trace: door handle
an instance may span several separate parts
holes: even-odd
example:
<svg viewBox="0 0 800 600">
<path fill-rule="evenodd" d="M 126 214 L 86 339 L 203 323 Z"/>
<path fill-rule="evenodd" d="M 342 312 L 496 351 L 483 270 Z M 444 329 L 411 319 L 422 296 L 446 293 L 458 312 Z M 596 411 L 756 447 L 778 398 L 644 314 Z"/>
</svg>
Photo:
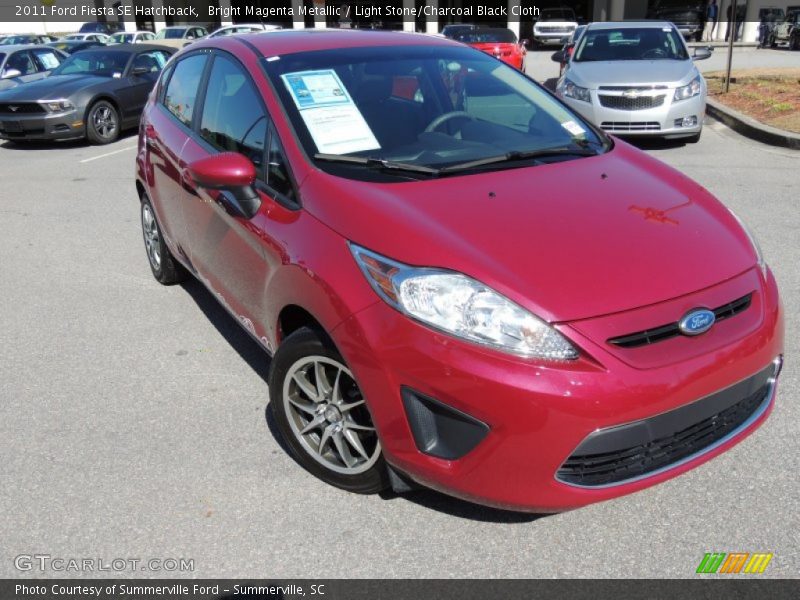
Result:
<svg viewBox="0 0 800 600">
<path fill-rule="evenodd" d="M 158 139 L 158 135 L 153 125 L 148 123 L 145 127 L 145 143 L 149 146 L 153 147 Z"/>
</svg>

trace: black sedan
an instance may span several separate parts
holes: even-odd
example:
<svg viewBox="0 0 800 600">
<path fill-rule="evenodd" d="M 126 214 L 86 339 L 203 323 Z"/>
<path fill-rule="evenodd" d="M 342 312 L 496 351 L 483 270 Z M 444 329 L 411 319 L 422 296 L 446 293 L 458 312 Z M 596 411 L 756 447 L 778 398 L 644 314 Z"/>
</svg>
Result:
<svg viewBox="0 0 800 600">
<path fill-rule="evenodd" d="M 72 54 L 45 79 L 0 92 L 0 139 L 17 141 L 40 140 L 55 140 L 86 137 L 91 143 L 104 144 L 115 141 L 123 129 L 137 126 L 142 108 L 160 72 L 175 49 L 158 46 L 140 44 L 122 45 L 93 48 Z"/>
</svg>

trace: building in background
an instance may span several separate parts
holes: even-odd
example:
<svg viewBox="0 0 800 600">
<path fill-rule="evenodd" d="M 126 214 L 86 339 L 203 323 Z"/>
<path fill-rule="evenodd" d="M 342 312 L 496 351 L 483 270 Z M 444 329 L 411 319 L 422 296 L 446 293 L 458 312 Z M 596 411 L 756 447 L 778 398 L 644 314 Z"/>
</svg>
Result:
<svg viewBox="0 0 800 600">
<path fill-rule="evenodd" d="M 100 21 L 117 22 L 120 28 L 130 31 L 144 29 L 154 31 L 169 25 L 198 24 L 211 29 L 240 22 L 268 22 L 288 28 L 327 27 L 365 27 L 436 33 L 447 23 L 470 22 L 511 28 L 522 40 L 531 37 L 535 9 L 563 7 L 572 9 L 580 22 L 639 19 L 660 14 L 676 14 L 706 6 L 708 0 L 88 0 L 97 8 L 128 7 L 132 13 L 134 7 L 150 8 L 160 12 L 163 7 L 185 8 L 194 6 L 198 17 L 144 16 L 126 18 L 98 17 Z M 759 13 L 765 9 L 780 9 L 785 12 L 794 7 L 800 7 L 800 0 L 718 0 L 719 16 L 714 39 L 722 41 L 726 36 L 729 7 L 736 3 L 738 16 L 745 19 L 739 30 L 741 41 L 755 42 L 758 35 Z M 33 17 L 28 22 L 0 22 L 0 33 L 59 33 L 75 31 L 90 18 L 66 22 Z M 394 7 L 398 15 L 415 8 L 419 16 L 415 19 L 381 16 L 363 16 L 369 7 Z M 480 17 L 462 17 L 457 14 L 465 8 L 479 5 L 489 8 L 495 15 Z M 84 5 L 86 0 L 38 0 L 45 6 L 54 5 L 65 8 Z M 0 9 L 11 15 L 19 0 L 0 0 Z M 521 6 L 524 17 L 499 16 L 504 11 L 510 16 L 513 8 Z M 422 14 L 425 7 L 437 8 L 441 16 L 426 16 Z M 267 16 L 262 17 L 246 14 L 247 7 L 254 7 Z"/>
</svg>

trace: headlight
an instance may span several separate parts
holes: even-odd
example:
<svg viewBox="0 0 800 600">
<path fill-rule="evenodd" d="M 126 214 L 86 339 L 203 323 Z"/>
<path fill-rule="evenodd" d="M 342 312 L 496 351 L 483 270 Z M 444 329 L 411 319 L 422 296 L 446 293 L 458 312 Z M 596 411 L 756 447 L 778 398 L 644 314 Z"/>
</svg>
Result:
<svg viewBox="0 0 800 600">
<path fill-rule="evenodd" d="M 757 264 L 764 275 L 766 277 L 767 269 L 767 265 L 764 259 L 762 251 L 758 242 L 753 232 L 735 212 L 728 207 L 729 211 L 739 224 L 747 236 L 756 255 L 757 259 Z"/>
<path fill-rule="evenodd" d="M 532 314 L 483 284 L 460 273 L 440 269 L 411 267 L 386 258 L 350 243 L 351 250 L 362 271 L 379 296 L 396 309 L 429 326 L 474 343 L 485 345 L 519 356 L 556 360 L 575 360 L 579 353 L 560 333 Z"/>
<path fill-rule="evenodd" d="M 563 96 L 590 103 L 592 98 L 588 89 L 577 85 L 568 79 L 565 80 L 562 90 Z"/>
<path fill-rule="evenodd" d="M 676 89 L 674 95 L 674 101 L 678 101 L 688 99 L 696 96 L 700 94 L 702 90 L 702 84 L 700 75 L 699 75 L 687 85 Z"/>
<path fill-rule="evenodd" d="M 39 103 L 46 107 L 48 111 L 53 112 L 61 112 L 70 110 L 74 108 L 74 105 L 68 100 L 46 100 Z"/>
</svg>

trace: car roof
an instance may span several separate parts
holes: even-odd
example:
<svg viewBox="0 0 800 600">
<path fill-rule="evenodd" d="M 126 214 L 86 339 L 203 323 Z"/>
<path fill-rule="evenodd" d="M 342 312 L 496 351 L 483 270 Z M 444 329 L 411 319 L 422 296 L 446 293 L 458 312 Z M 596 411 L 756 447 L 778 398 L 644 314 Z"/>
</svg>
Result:
<svg viewBox="0 0 800 600">
<path fill-rule="evenodd" d="M 444 37 L 396 31 L 346 29 L 283 29 L 267 32 L 247 34 L 247 44 L 254 47 L 265 57 L 310 51 L 352 48 L 397 46 L 463 46 L 459 43 Z M 221 37 L 201 40 L 192 44 L 191 48 L 224 46 L 228 49 L 243 48 L 242 42 L 238 40 L 238 36 L 223 36 Z"/>
<path fill-rule="evenodd" d="M 14 44 L 12 45 L 6 45 L 0 46 L 0 53 L 8 53 L 28 49 L 33 49 L 42 47 L 42 44 Z"/>
<path fill-rule="evenodd" d="M 673 29 L 672 23 L 662 20 L 631 20 L 628 21 L 595 22 L 588 25 L 586 29 L 597 30 L 604 30 L 628 28 L 668 28 Z"/>
<path fill-rule="evenodd" d="M 108 51 L 113 52 L 121 52 L 129 54 L 137 53 L 150 50 L 158 50 L 165 51 L 172 54 L 176 49 L 165 46 L 153 44 L 118 44 L 114 45 L 93 46 L 80 52 L 83 53 L 89 53 L 104 52 Z"/>
</svg>

